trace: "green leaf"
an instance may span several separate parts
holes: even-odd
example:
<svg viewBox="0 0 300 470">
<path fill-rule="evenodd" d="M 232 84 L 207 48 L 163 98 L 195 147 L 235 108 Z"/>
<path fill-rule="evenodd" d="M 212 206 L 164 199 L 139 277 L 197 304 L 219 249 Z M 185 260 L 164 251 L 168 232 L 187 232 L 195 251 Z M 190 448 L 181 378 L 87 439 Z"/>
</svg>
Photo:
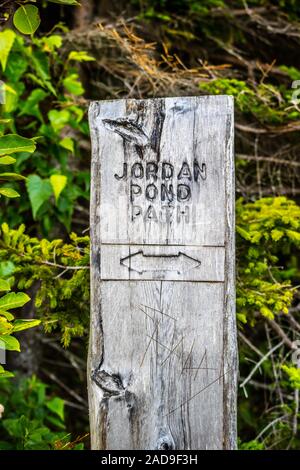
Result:
<svg viewBox="0 0 300 470">
<path fill-rule="evenodd" d="M 95 58 L 89 55 L 87 52 L 83 51 L 72 51 L 69 53 L 68 60 L 72 60 L 80 62 L 85 61 L 95 61 Z"/>
<path fill-rule="evenodd" d="M 20 352 L 20 344 L 18 340 L 14 337 L 9 335 L 1 335 L 0 338 L 0 349 L 3 349 L 12 351 L 16 351 Z"/>
<path fill-rule="evenodd" d="M 21 5 L 16 11 L 14 15 L 13 20 L 14 25 L 21 33 L 26 34 L 32 34 L 36 31 L 39 26 L 41 21 L 38 8 L 33 5 Z"/>
<path fill-rule="evenodd" d="M 61 193 L 65 187 L 67 183 L 67 177 L 63 175 L 59 175 L 55 174 L 50 176 L 50 182 L 52 186 L 55 197 L 56 202 L 57 202 Z"/>
<path fill-rule="evenodd" d="M 297 243 L 300 242 L 300 231 L 297 232 L 292 230 L 287 230 L 287 234 L 288 236 L 292 241 Z"/>
<path fill-rule="evenodd" d="M 0 173 L 0 180 L 3 181 L 9 181 L 13 180 L 16 181 L 21 180 L 25 180 L 27 179 L 23 176 L 19 174 L 7 172 L 3 173 Z"/>
<path fill-rule="evenodd" d="M 13 325 L 8 321 L 7 321 L 6 317 L 1 317 L 0 315 L 0 339 L 4 334 L 4 336 L 9 335 L 11 334 L 13 329 Z"/>
<path fill-rule="evenodd" d="M 7 155 L 7 156 L 0 157 L 0 165 L 8 165 L 12 164 L 16 162 L 16 159 L 13 157 Z"/>
<path fill-rule="evenodd" d="M 72 94 L 78 96 L 83 94 L 84 93 L 84 89 L 79 79 L 79 75 L 77 73 L 73 73 L 66 77 L 63 81 L 63 83 L 67 91 Z"/>
<path fill-rule="evenodd" d="M 236 227 L 237 232 L 245 239 L 250 241 L 251 237 L 249 233 L 241 227 L 237 226 Z"/>
<path fill-rule="evenodd" d="M 0 137 L 0 156 L 17 152 L 27 152 L 31 153 L 35 151 L 36 146 L 34 140 L 23 137 L 16 134 L 8 134 Z"/>
<path fill-rule="evenodd" d="M 12 309 L 21 307 L 30 301 L 30 297 L 26 294 L 22 292 L 15 293 L 13 292 L 7 294 L 0 298 L 0 310 L 4 310 L 4 311 Z"/>
<path fill-rule="evenodd" d="M 59 416 L 62 421 L 64 420 L 64 400 L 58 397 L 56 397 L 45 403 L 47 407 L 47 408 L 52 411 L 52 412 L 58 416 Z"/>
<path fill-rule="evenodd" d="M 273 313 L 268 307 L 264 306 L 260 308 L 260 311 L 263 316 L 270 319 L 274 319 L 274 315 Z"/>
<path fill-rule="evenodd" d="M 5 75 L 10 83 L 17 84 L 26 71 L 29 65 L 29 61 L 27 59 L 25 54 L 21 54 L 19 49 L 19 51 L 13 49 L 9 56 L 6 68 Z M 18 40 L 22 37 L 17 36 Z"/>
<path fill-rule="evenodd" d="M 47 54 L 40 50 L 30 51 L 27 54 L 28 58 L 31 62 L 36 72 L 37 77 L 31 76 L 32 79 L 40 77 L 42 86 L 46 87 L 50 92 L 56 96 L 56 92 L 52 85 L 51 80 L 49 68 L 49 60 Z"/>
<path fill-rule="evenodd" d="M 70 119 L 70 114 L 68 110 L 50 110 L 48 114 L 49 119 L 51 123 L 51 125 L 55 132 L 58 132 L 64 128 L 68 123 Z"/>
<path fill-rule="evenodd" d="M 29 115 L 37 117 L 40 121 L 43 121 L 42 115 L 39 108 L 39 104 L 48 94 L 46 91 L 40 88 L 35 88 L 27 98 L 25 102 L 23 103 L 22 104 L 21 113 L 20 111 L 19 116 L 25 115 Z"/>
<path fill-rule="evenodd" d="M 44 49 L 44 50 L 53 52 L 56 48 L 60 48 L 62 45 L 62 37 L 59 35 L 52 35 L 48 37 L 43 37 Z"/>
<path fill-rule="evenodd" d="M 7 277 L 13 274 L 15 269 L 15 268 L 14 264 L 10 261 L 1 261 L 0 264 L 0 277 Z"/>
<path fill-rule="evenodd" d="M 41 322 L 40 320 L 36 319 L 17 319 L 13 324 L 13 333 L 25 330 L 36 326 L 40 324 Z"/>
<path fill-rule="evenodd" d="M 37 175 L 31 175 L 27 178 L 26 185 L 32 209 L 33 217 L 35 220 L 38 212 L 38 211 L 43 204 L 51 197 L 52 193 L 52 187 L 48 179 L 44 180 Z"/>
<path fill-rule="evenodd" d="M 13 198 L 20 197 L 20 194 L 18 192 L 11 188 L 0 188 L 0 195 L 10 198 Z"/>
<path fill-rule="evenodd" d="M 14 320 L 14 315 L 13 315 L 9 312 L 1 310 L 0 311 L 0 316 L 1 316 L 5 317 L 9 322 L 10 320 L 10 322 Z"/>
<path fill-rule="evenodd" d="M 3 366 L 0 365 L 0 379 L 6 378 L 10 378 L 14 376 L 14 374 L 5 370 Z"/>
<path fill-rule="evenodd" d="M 60 141 L 59 144 L 59 145 L 67 150 L 72 151 L 70 152 L 74 153 L 74 141 L 70 137 L 66 137 Z M 0 162 L 1 164 L 1 159 Z"/>
<path fill-rule="evenodd" d="M 271 232 L 271 236 L 272 238 L 275 242 L 280 240 L 284 235 L 284 232 L 281 230 L 274 228 Z"/>
<path fill-rule="evenodd" d="M 0 60 L 3 72 L 4 71 L 5 71 L 6 66 L 8 57 L 14 42 L 15 38 L 15 34 L 12 30 L 8 29 L 5 30 L 0 32 Z"/>
<path fill-rule="evenodd" d="M 10 289 L 10 285 L 8 281 L 0 278 L 0 291 L 9 291 Z"/>
</svg>

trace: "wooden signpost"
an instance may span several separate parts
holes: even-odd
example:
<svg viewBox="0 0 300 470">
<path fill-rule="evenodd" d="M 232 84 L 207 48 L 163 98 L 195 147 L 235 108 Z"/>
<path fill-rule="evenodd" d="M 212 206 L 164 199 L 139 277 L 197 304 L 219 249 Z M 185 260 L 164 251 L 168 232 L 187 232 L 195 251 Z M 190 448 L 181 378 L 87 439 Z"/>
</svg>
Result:
<svg viewBox="0 0 300 470">
<path fill-rule="evenodd" d="M 116 100 L 91 103 L 89 117 L 92 137 L 91 264 L 92 311 L 88 379 L 92 449 L 231 449 L 236 447 L 236 390 L 237 356 L 235 316 L 234 254 L 234 174 L 233 151 L 233 101 L 229 96 L 210 96 L 136 100 Z"/>
</svg>

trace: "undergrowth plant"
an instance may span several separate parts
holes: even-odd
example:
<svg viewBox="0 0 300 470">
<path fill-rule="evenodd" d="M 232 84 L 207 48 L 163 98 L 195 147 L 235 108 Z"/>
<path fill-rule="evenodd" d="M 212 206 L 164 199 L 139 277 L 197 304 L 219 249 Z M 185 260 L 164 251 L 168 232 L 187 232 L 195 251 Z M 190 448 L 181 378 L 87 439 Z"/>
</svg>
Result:
<svg viewBox="0 0 300 470">
<path fill-rule="evenodd" d="M 26 293 L 22 292 L 10 292 L 13 284 L 13 278 L 8 275 L 5 264 L 0 267 L 0 351 L 1 355 L 0 368 L 0 379 L 12 377 L 13 373 L 6 370 L 2 364 L 5 363 L 6 357 L 5 351 L 20 351 L 20 344 L 14 334 L 26 329 L 36 326 L 40 323 L 40 320 L 26 319 L 16 319 L 11 310 L 23 307 L 30 299 Z M 16 134 L 2 134 L 0 129 L 0 166 L 6 167 L 15 163 L 16 161 L 15 155 L 21 152 L 25 152 L 29 155 L 36 149 L 35 141 Z M 17 173 L 5 171 L 0 173 L 0 182 L 2 183 L 0 187 L 0 201 L 2 202 L 3 198 L 19 198 L 20 194 L 10 186 L 12 181 L 24 180 L 25 178 Z"/>
<path fill-rule="evenodd" d="M 16 288 L 28 290 L 34 285 L 38 287 L 35 301 L 36 313 L 41 320 L 47 333 L 57 330 L 61 332 L 61 339 L 64 346 L 68 346 L 72 337 L 87 334 L 89 318 L 89 236 L 78 237 L 74 232 L 70 234 L 68 244 L 61 239 L 50 240 L 31 237 L 24 233 L 26 227 L 22 225 L 16 230 L 10 229 L 6 223 L 1 225 L 0 237 L 0 266 L 7 266 L 7 276 L 15 279 Z"/>
<path fill-rule="evenodd" d="M 65 226 L 66 231 L 70 229 L 75 204 L 79 213 L 87 210 L 83 206 L 89 195 L 89 172 L 81 169 L 81 153 L 86 144 L 88 133 L 87 120 L 83 119 L 86 110 L 85 101 L 82 97 L 84 90 L 78 72 L 78 64 L 95 60 L 91 56 L 83 51 L 64 52 L 62 36 L 66 29 L 61 26 L 49 34 L 41 37 L 33 36 L 27 37 L 9 29 L 0 32 L 0 59 L 5 90 L 5 102 L 3 106 L 0 127 L 3 133 L 11 132 L 16 133 L 20 132 L 28 138 L 37 137 L 39 145 L 29 158 L 29 153 L 24 149 L 13 163 L 15 171 L 21 172 L 26 178 L 26 186 L 28 197 L 24 195 L 18 204 L 4 205 L 0 208 L 0 217 L 13 225 L 17 225 L 32 217 L 37 229 L 45 235 L 50 234 L 56 224 Z"/>
<path fill-rule="evenodd" d="M 66 432 L 65 415 L 65 401 L 52 393 L 48 391 L 49 387 L 35 376 L 29 378 L 23 378 L 17 377 L 11 380 L 4 380 L 0 381 L 1 404 L 3 408 L 0 419 L 0 450 L 81 450 L 85 446 L 81 443 L 82 438 L 72 441 L 70 433 Z"/>
</svg>

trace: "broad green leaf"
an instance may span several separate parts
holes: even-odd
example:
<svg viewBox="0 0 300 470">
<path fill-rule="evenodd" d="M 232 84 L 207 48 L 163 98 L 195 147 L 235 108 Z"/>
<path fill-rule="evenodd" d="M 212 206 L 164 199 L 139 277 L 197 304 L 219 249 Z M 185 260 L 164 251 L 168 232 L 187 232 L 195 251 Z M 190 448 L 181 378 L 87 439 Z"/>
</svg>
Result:
<svg viewBox="0 0 300 470">
<path fill-rule="evenodd" d="M 58 132 L 64 128 L 68 123 L 70 119 L 70 114 L 68 110 L 52 110 L 50 111 L 49 111 L 48 115 L 51 125 L 55 132 Z"/>
<path fill-rule="evenodd" d="M 0 264 L 0 277 L 6 277 L 10 276 L 14 273 L 15 269 L 15 268 L 14 264 L 10 261 L 1 261 Z M 3 223 L 2 227 L 4 225 Z"/>
<path fill-rule="evenodd" d="M 8 154 L 19 152 L 27 152 L 31 153 L 35 151 L 36 146 L 34 140 L 23 137 L 16 134 L 8 134 L 0 137 L 0 156 Z"/>
<path fill-rule="evenodd" d="M 3 173 L 0 173 L 0 180 L 3 181 L 10 181 L 14 180 L 15 181 L 22 180 L 26 180 L 26 177 L 23 176 L 19 174 L 7 172 Z"/>
<path fill-rule="evenodd" d="M 13 324 L 13 331 L 14 333 L 17 332 L 34 327 L 40 324 L 41 322 L 40 320 L 36 319 L 17 319 Z"/>
<path fill-rule="evenodd" d="M 38 212 L 38 211 L 45 202 L 51 197 L 52 193 L 52 187 L 48 179 L 44 180 L 37 175 L 31 175 L 27 178 L 26 185 L 32 209 L 33 217 L 35 220 Z"/>
<path fill-rule="evenodd" d="M 84 89 L 79 79 L 79 75 L 77 73 L 73 73 L 66 77 L 63 81 L 63 83 L 67 91 L 72 94 L 78 96 L 83 94 L 84 93 Z"/>
<path fill-rule="evenodd" d="M 4 311 L 12 309 L 21 307 L 27 303 L 30 299 L 30 297 L 26 294 L 22 292 L 18 292 L 18 293 L 13 292 L 5 295 L 0 298 L 0 310 L 4 310 Z"/>
<path fill-rule="evenodd" d="M 46 402 L 46 404 L 47 408 L 57 415 L 63 422 L 64 418 L 64 400 L 58 397 L 55 397 L 50 400 L 51 401 Z"/>
<path fill-rule="evenodd" d="M 15 85 L 18 89 L 18 91 L 6 83 L 5 82 L 4 89 L 5 94 L 4 105 L 4 110 L 5 112 L 10 113 L 16 109 L 18 105 L 19 95 L 21 95 L 24 87 L 24 83 L 19 83 Z M 20 91 L 20 93 L 17 92 Z"/>
<path fill-rule="evenodd" d="M 43 37 L 42 42 L 43 40 L 44 46 L 43 50 L 53 52 L 56 48 L 60 48 L 62 45 L 62 37 L 59 35 L 52 35 L 48 37 Z"/>
<path fill-rule="evenodd" d="M 20 194 L 18 192 L 11 188 L 0 188 L 0 195 L 10 198 L 13 198 L 20 197 Z"/>
<path fill-rule="evenodd" d="M 56 92 L 52 85 L 51 80 L 49 68 L 49 59 L 46 53 L 40 50 L 34 51 L 28 51 L 27 54 L 29 60 L 31 60 L 31 63 L 35 70 L 38 77 L 31 76 L 32 79 L 40 77 L 42 86 L 46 87 L 50 92 L 56 96 Z M 39 83 L 38 81 L 37 79 L 37 83 Z"/>
<path fill-rule="evenodd" d="M 4 71 L 5 71 L 6 66 L 8 57 L 14 42 L 15 38 L 15 34 L 12 30 L 8 29 L 5 30 L 0 32 L 0 60 L 3 72 Z"/>
<path fill-rule="evenodd" d="M 13 157 L 7 155 L 7 156 L 0 157 L 0 165 L 8 165 L 12 164 L 16 162 L 16 159 Z"/>
<path fill-rule="evenodd" d="M 17 83 L 25 73 L 29 65 L 29 61 L 27 59 L 26 55 L 21 53 L 13 48 L 13 49 L 10 53 L 7 64 L 6 68 L 5 75 L 8 81 L 12 83 Z M 17 36 L 18 41 L 22 36 Z"/>
<path fill-rule="evenodd" d="M 70 137 L 66 137 L 60 141 L 59 144 L 62 147 L 74 153 L 74 141 Z M 1 159 L 0 162 L 1 164 Z"/>
<path fill-rule="evenodd" d="M 72 60 L 80 62 L 85 61 L 95 61 L 95 58 L 89 55 L 87 52 L 83 51 L 72 51 L 69 53 L 68 60 Z"/>
<path fill-rule="evenodd" d="M 32 34 L 36 31 L 39 26 L 41 21 L 39 13 L 39 9 L 33 5 L 25 4 L 27 5 L 21 5 L 16 11 L 13 18 L 14 25 L 21 33 L 26 34 Z"/>
<path fill-rule="evenodd" d="M 56 202 L 57 202 L 61 193 L 65 187 L 67 183 L 67 177 L 63 175 L 59 175 L 55 174 L 50 176 L 50 182 L 52 186 L 55 197 Z"/>
<path fill-rule="evenodd" d="M 0 291 L 9 291 L 10 289 L 10 285 L 8 281 L 0 278 Z"/>
<path fill-rule="evenodd" d="M 35 88 L 27 98 L 23 105 L 22 106 L 21 111 L 19 114 L 19 116 L 25 115 L 29 115 L 37 117 L 40 121 L 43 121 L 42 115 L 39 108 L 39 104 L 48 94 L 46 91 L 40 88 Z"/>
<path fill-rule="evenodd" d="M 0 338 L 0 349 L 10 350 L 12 351 L 16 351 L 20 352 L 20 344 L 18 340 L 14 337 L 9 335 L 1 335 Z"/>
</svg>

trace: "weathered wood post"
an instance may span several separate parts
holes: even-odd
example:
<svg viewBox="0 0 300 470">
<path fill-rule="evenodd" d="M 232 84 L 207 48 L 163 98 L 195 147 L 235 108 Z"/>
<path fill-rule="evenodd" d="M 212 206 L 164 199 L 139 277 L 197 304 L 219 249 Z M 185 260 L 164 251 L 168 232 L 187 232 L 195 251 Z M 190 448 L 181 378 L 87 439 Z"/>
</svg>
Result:
<svg viewBox="0 0 300 470">
<path fill-rule="evenodd" d="M 236 447 L 236 390 L 237 356 L 235 314 L 234 253 L 234 174 L 233 151 L 233 100 L 227 96 L 209 96 L 137 100 L 116 100 L 91 103 L 89 116 L 92 139 L 91 259 L 92 299 L 90 348 L 88 374 L 92 449 L 231 449 Z"/>
</svg>

